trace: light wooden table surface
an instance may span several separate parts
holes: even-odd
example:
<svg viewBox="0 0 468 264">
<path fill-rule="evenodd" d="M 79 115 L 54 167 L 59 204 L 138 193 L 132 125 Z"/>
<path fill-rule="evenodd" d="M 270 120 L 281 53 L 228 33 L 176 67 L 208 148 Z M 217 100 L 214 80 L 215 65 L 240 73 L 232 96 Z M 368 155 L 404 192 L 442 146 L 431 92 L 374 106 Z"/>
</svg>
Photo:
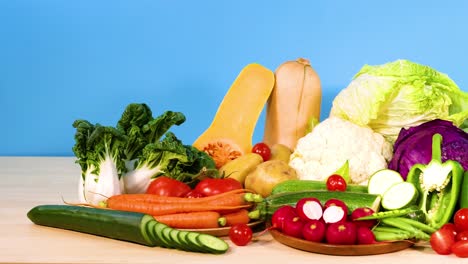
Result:
<svg viewBox="0 0 468 264">
<path fill-rule="evenodd" d="M 34 206 L 42 204 L 62 204 L 62 196 L 65 200 L 76 201 L 77 197 L 77 184 L 80 173 L 80 169 L 73 157 L 0 157 L 0 191 L 1 195 L 0 204 L 0 263 L 161 263 L 231 263 L 240 264 L 255 263 L 259 264 L 282 263 L 318 263 L 322 264 L 343 262 L 350 263 L 370 264 L 397 263 L 468 263 L 468 259 L 463 259 L 452 256 L 443 256 L 435 254 L 432 250 L 426 247 L 412 248 L 393 253 L 369 256 L 333 256 L 310 253 L 291 248 L 277 242 L 268 234 L 261 236 L 259 240 L 243 247 L 237 247 L 225 238 L 231 246 L 228 252 L 222 255 L 201 254 L 161 248 L 153 248 L 126 242 L 70 231 L 34 225 L 26 216 L 27 212 Z"/>
</svg>

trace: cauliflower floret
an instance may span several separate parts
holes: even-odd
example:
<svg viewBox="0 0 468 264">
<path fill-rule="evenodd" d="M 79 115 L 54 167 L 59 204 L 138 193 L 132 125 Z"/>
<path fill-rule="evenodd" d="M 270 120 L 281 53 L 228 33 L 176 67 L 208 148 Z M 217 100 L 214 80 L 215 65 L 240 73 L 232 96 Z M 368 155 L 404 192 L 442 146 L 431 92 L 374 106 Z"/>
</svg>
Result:
<svg viewBox="0 0 468 264">
<path fill-rule="evenodd" d="M 317 125 L 310 133 L 299 139 L 294 151 L 290 158 L 289 165 L 295 169 L 300 179 L 323 180 L 335 172 L 348 160 L 351 183 L 356 184 L 367 184 L 368 178 L 375 172 L 381 169 L 387 168 L 388 163 L 392 157 L 393 150 L 391 144 L 380 134 L 376 133 L 371 129 L 367 127 L 363 127 L 337 117 L 330 117 Z"/>
</svg>

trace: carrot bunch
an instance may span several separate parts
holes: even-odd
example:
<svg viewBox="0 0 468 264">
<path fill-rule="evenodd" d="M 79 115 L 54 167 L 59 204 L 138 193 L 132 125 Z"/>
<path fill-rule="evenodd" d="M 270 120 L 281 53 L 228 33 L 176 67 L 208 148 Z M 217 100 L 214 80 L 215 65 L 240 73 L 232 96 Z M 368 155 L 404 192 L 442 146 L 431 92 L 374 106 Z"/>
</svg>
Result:
<svg viewBox="0 0 468 264">
<path fill-rule="evenodd" d="M 214 228 L 242 223 L 248 224 L 251 219 L 255 217 L 255 213 L 248 212 L 255 203 L 262 201 L 261 196 L 242 189 L 238 189 L 215 195 L 199 198 L 170 197 L 151 194 L 122 194 L 109 197 L 104 206 L 109 209 L 136 212 L 152 215 L 158 221 L 174 228 L 198 229 L 209 228 Z"/>
</svg>

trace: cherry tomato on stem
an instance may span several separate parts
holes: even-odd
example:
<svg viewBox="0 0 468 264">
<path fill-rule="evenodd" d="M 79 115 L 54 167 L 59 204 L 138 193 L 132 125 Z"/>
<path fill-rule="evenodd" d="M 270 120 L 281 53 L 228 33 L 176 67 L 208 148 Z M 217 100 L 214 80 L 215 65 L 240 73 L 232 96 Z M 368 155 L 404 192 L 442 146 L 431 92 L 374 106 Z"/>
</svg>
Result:
<svg viewBox="0 0 468 264">
<path fill-rule="evenodd" d="M 204 196 L 210 196 L 218 194 L 237 189 L 242 189 L 243 187 L 241 183 L 235 179 L 231 178 L 223 178 L 219 179 L 213 178 L 202 179 L 195 187 L 194 190 L 197 190 L 196 191 Z"/>
<path fill-rule="evenodd" d="M 252 239 L 253 233 L 251 228 L 246 224 L 236 224 L 231 227 L 229 233 L 229 237 L 230 239 L 235 245 L 240 246 L 244 246 L 248 244 Z"/>
<path fill-rule="evenodd" d="M 261 142 L 256 144 L 255 144 L 252 149 L 252 153 L 255 153 L 260 155 L 263 159 L 263 161 L 266 161 L 270 159 L 271 157 L 271 150 L 269 146 L 266 144 Z"/>
<path fill-rule="evenodd" d="M 170 178 L 166 176 L 161 176 L 151 181 L 151 182 L 146 192 L 148 194 L 153 194 L 161 196 L 183 197 L 192 190 L 191 189 L 190 186 L 178 180 Z"/>
<path fill-rule="evenodd" d="M 326 187 L 327 185 L 327 190 L 332 191 L 346 191 L 347 185 L 347 184 L 343 177 L 339 175 L 335 174 L 333 174 L 327 178 Z"/>
</svg>

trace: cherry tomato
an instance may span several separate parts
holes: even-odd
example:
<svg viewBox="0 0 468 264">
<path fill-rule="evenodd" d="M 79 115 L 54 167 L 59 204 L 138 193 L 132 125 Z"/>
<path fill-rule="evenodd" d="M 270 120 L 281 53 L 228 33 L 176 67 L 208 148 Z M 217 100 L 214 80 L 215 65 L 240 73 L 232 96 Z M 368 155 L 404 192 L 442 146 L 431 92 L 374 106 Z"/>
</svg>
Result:
<svg viewBox="0 0 468 264">
<path fill-rule="evenodd" d="M 456 236 L 457 234 L 456 228 L 454 224 L 452 223 L 447 223 L 443 225 L 440 229 L 447 229 L 451 232 Z"/>
<path fill-rule="evenodd" d="M 263 157 L 263 161 L 266 161 L 270 159 L 271 157 L 271 150 L 267 144 L 263 143 L 260 142 L 260 143 L 255 144 L 252 149 L 252 153 L 256 153 Z"/>
<path fill-rule="evenodd" d="M 456 241 L 468 241 L 468 230 L 467 230 L 460 232 L 456 234 L 456 238 L 455 236 Z"/>
<path fill-rule="evenodd" d="M 236 224 L 231 227 L 229 232 L 229 236 L 231 241 L 238 246 L 244 246 L 248 244 L 252 239 L 253 233 L 250 227 L 246 224 Z"/>
<path fill-rule="evenodd" d="M 242 189 L 243 187 L 241 183 L 235 179 L 231 178 L 213 179 L 215 178 L 209 178 L 201 180 L 195 187 L 194 190 L 195 190 L 200 193 L 204 196 L 210 196 L 218 194 L 237 189 Z"/>
<path fill-rule="evenodd" d="M 458 257 L 464 258 L 468 258 L 468 241 L 459 241 L 454 244 L 453 243 L 452 249 L 451 247 L 453 253 Z"/>
<path fill-rule="evenodd" d="M 455 225 L 457 232 L 461 232 L 467 230 L 468 230 L 468 208 L 461 208 L 454 214 L 453 221 Z"/>
<path fill-rule="evenodd" d="M 336 174 L 332 174 L 334 175 L 329 176 L 326 183 L 328 191 L 346 191 L 347 186 L 346 182 L 342 176 Z"/>
<path fill-rule="evenodd" d="M 146 193 L 151 194 L 162 196 L 184 197 L 187 193 L 191 191 L 190 186 L 180 181 L 164 176 L 160 176 L 153 180 L 150 184 L 146 192 Z"/>
<path fill-rule="evenodd" d="M 455 236 L 453 232 L 448 228 L 441 228 L 432 234 L 430 238 L 430 243 L 433 250 L 437 253 L 443 255 L 447 255 L 451 253 L 452 252 L 451 248 L 454 243 L 455 243 Z"/>
</svg>

